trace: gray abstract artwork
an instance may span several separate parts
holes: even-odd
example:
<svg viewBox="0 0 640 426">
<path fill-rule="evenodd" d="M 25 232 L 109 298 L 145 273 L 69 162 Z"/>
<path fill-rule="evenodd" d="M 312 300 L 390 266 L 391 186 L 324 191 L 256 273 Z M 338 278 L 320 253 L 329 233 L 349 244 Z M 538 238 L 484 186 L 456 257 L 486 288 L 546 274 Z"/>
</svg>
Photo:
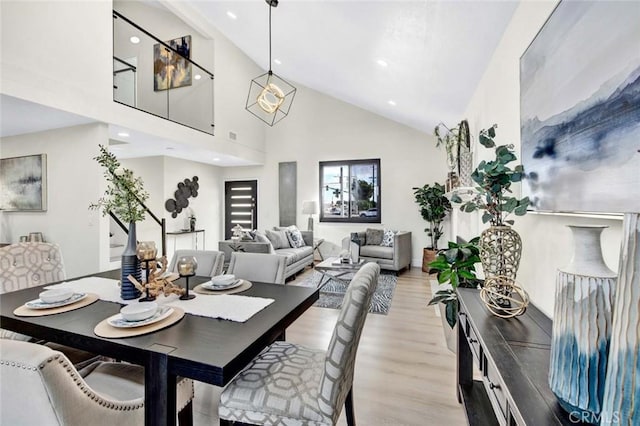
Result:
<svg viewBox="0 0 640 426">
<path fill-rule="evenodd" d="M 522 161 L 528 176 L 522 188 L 536 210 L 622 213 L 640 211 L 640 10 L 638 2 L 573 2 L 563 1 L 557 7 L 520 60 Z"/>
<path fill-rule="evenodd" d="M 41 211 L 46 210 L 46 154 L 20 157 L 0 159 L 0 209 L 7 211 Z"/>
</svg>

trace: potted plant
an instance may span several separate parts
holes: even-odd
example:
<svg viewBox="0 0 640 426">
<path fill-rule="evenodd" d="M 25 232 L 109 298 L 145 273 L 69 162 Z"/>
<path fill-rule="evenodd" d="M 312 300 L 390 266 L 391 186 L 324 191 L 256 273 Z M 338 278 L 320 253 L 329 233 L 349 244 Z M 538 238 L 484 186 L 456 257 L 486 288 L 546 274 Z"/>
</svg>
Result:
<svg viewBox="0 0 640 426">
<path fill-rule="evenodd" d="M 438 247 L 438 241 L 442 235 L 442 222 L 451 210 L 451 206 L 450 202 L 445 196 L 445 190 L 444 186 L 434 182 L 433 186 L 427 184 L 422 187 L 413 187 L 416 204 L 419 204 L 421 214 L 423 219 L 428 222 L 428 226 L 425 231 L 430 239 L 430 246 L 423 249 L 423 256 L 422 271 L 429 272 L 428 264 L 435 259 L 436 254 Z"/>
<path fill-rule="evenodd" d="M 135 222 L 144 220 L 145 210 L 141 203 L 147 200 L 149 195 L 144 189 L 142 180 L 134 175 L 131 170 L 123 168 L 115 156 L 107 150 L 105 146 L 99 144 L 100 154 L 93 158 L 105 169 L 104 175 L 108 183 L 104 196 L 100 198 L 98 202 L 90 205 L 89 209 L 101 209 L 103 216 L 111 213 L 129 225 L 127 245 L 122 255 L 121 274 L 121 298 L 126 299 L 133 299 L 140 296 L 140 292 L 128 278 L 130 274 L 139 281 L 141 280 L 140 262 L 136 255 L 136 247 L 137 243 Z"/>
<path fill-rule="evenodd" d="M 459 307 L 456 291 L 457 287 L 470 288 L 476 288 L 483 282 L 476 277 L 475 265 L 480 262 L 478 242 L 479 238 L 477 237 L 466 243 L 460 243 L 448 242 L 448 248 L 439 251 L 435 261 L 428 264 L 432 271 L 437 272 L 438 285 L 443 285 L 447 288 L 437 291 L 429 302 L 429 306 L 439 304 L 445 336 L 449 349 L 455 352 L 455 345 L 453 329 L 456 324 Z M 448 327 L 444 324 L 446 320 Z"/>
<path fill-rule="evenodd" d="M 491 224 L 490 228 L 484 230 L 479 237 L 480 256 L 485 276 L 503 276 L 514 281 L 520 261 L 522 246 L 521 240 L 517 232 L 508 225 L 513 225 L 513 220 L 506 220 L 507 216 L 512 213 L 518 216 L 525 215 L 529 204 L 529 197 L 520 198 L 511 195 L 511 185 L 522 180 L 525 175 L 523 165 L 517 165 L 512 168 L 508 164 L 518 160 L 511 145 L 501 145 L 496 147 L 495 138 L 497 125 L 493 125 L 490 129 L 480 131 L 479 137 L 480 143 L 487 148 L 495 148 L 495 159 L 491 161 L 481 161 L 470 177 L 477 185 L 475 189 L 476 193 L 474 197 L 461 205 L 461 210 L 467 212 L 483 210 L 482 221 Z M 454 195 L 451 201 L 459 203 L 463 202 L 458 195 Z"/>
</svg>

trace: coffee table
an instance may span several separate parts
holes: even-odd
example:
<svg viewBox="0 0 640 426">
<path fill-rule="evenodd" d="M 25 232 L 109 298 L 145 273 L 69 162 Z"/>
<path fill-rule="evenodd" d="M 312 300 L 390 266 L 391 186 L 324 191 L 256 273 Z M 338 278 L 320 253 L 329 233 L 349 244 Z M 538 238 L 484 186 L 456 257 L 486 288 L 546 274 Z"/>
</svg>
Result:
<svg viewBox="0 0 640 426">
<path fill-rule="evenodd" d="M 365 259 L 361 259 L 357 262 L 343 263 L 340 262 L 340 258 L 336 257 L 329 257 L 316 265 L 315 264 L 315 269 L 322 274 L 318 287 L 319 288 L 323 287 L 329 280 L 334 279 L 347 285 L 350 283 L 350 279 L 342 278 L 347 274 L 356 272 L 367 262 Z"/>
</svg>

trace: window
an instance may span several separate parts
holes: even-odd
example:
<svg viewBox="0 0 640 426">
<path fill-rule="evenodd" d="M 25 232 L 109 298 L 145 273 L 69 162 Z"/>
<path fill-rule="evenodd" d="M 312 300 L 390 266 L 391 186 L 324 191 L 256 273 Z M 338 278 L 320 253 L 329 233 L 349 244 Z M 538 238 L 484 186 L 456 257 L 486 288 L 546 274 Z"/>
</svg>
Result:
<svg viewBox="0 0 640 426">
<path fill-rule="evenodd" d="M 370 159 L 368 160 L 354 160 L 323 162 L 319 162 L 320 182 L 320 222 L 358 222 L 381 223 L 380 159 Z"/>
</svg>

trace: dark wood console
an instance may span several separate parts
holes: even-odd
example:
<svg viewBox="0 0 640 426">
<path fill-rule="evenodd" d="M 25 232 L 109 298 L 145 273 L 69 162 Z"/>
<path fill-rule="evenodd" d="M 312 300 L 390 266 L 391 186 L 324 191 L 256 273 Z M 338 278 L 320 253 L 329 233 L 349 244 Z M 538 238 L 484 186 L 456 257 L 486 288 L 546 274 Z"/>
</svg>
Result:
<svg viewBox="0 0 640 426">
<path fill-rule="evenodd" d="M 460 307 L 458 322 L 457 366 L 458 398 L 464 405 L 470 425 L 528 425 L 532 426 L 575 425 L 578 418 L 571 419 L 569 414 L 562 410 L 548 384 L 552 321 L 533 305 L 529 305 L 524 315 L 510 319 L 503 319 L 492 315 L 485 307 L 480 298 L 478 290 L 458 288 Z M 474 364 L 480 372 L 481 380 L 473 380 Z"/>
</svg>

